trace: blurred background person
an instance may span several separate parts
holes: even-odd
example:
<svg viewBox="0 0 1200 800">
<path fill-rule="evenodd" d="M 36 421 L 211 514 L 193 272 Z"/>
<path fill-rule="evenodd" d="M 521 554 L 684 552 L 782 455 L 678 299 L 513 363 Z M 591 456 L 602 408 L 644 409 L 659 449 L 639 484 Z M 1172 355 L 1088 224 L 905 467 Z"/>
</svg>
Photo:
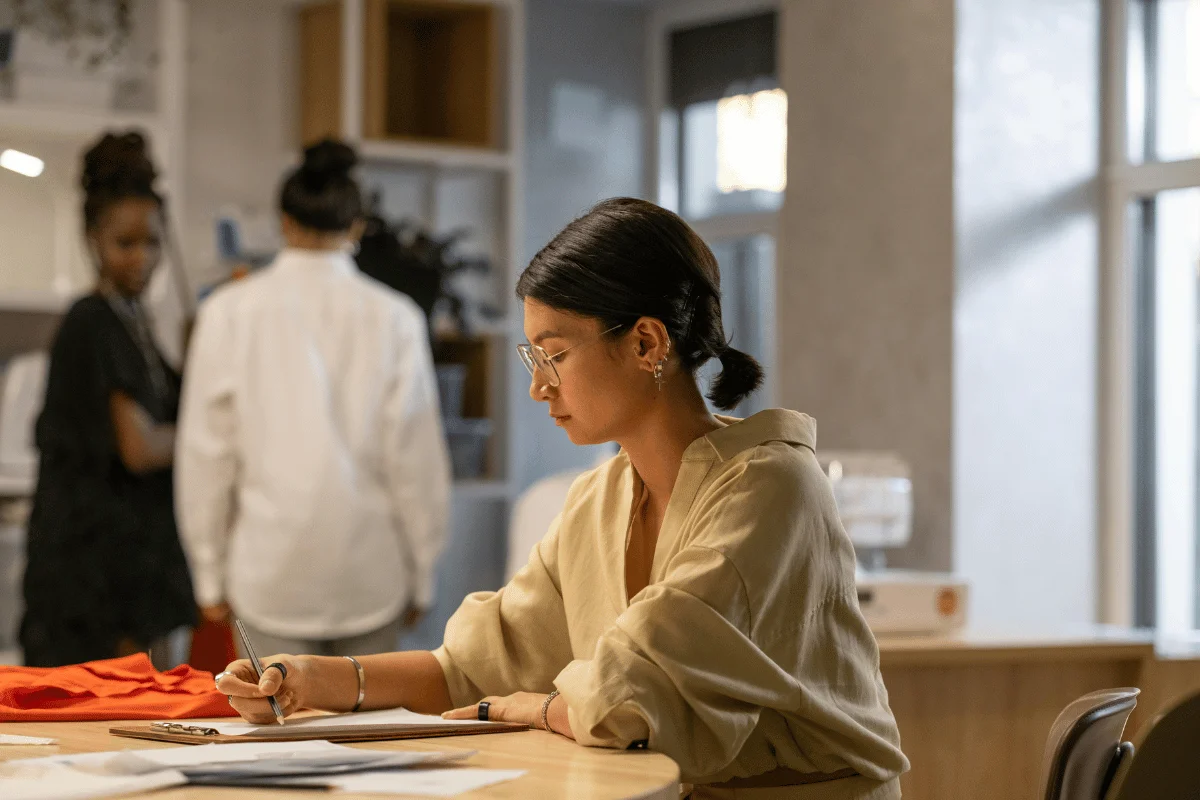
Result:
<svg viewBox="0 0 1200 800">
<path fill-rule="evenodd" d="M 171 468 L 181 379 L 159 353 L 141 297 L 162 255 L 163 199 L 155 190 L 156 170 L 140 133 L 106 134 L 85 154 L 82 177 L 86 244 L 99 276 L 95 290 L 77 301 L 64 318 L 53 343 L 44 406 L 35 431 L 41 466 L 29 525 L 24 594 L 26 608 L 20 634 L 27 666 L 55 666 L 126 655 L 149 649 L 159 668 L 167 666 L 166 634 L 195 622 L 192 588 L 173 516 Z"/>
<path fill-rule="evenodd" d="M 252 277 L 219 290 L 201 309 L 189 356 L 178 450 L 177 501 L 184 541 L 195 576 L 197 597 L 207 620 L 225 619 L 232 610 L 244 621 L 259 651 L 349 655 L 395 650 L 402 628 L 414 625 L 433 598 L 433 567 L 445 539 L 450 478 L 425 318 L 411 300 L 360 274 L 350 254 L 361 231 L 362 193 L 351 173 L 358 159 L 350 146 L 327 140 L 307 148 L 303 164 L 284 181 L 279 201 L 285 247 L 273 264 Z"/>
</svg>

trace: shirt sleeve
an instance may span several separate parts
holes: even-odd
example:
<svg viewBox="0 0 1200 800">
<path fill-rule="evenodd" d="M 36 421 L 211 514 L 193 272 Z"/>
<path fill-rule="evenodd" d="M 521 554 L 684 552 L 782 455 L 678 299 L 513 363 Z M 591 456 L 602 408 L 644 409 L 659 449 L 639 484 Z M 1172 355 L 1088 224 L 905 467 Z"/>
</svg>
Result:
<svg viewBox="0 0 1200 800">
<path fill-rule="evenodd" d="M 555 680 L 567 702 L 573 734 L 581 744 L 621 748 L 641 739 L 675 759 L 685 777 L 696 780 L 725 771 L 739 755 L 767 708 L 783 714 L 797 741 L 806 740 L 800 729 L 855 745 L 829 748 L 850 758 L 807 765 L 819 772 L 851 766 L 872 777 L 884 778 L 904 763 L 878 675 L 878 650 L 858 611 L 854 594 L 852 550 L 837 526 L 831 495 L 827 504 L 814 477 L 803 469 L 780 468 L 768 459 L 750 464 L 697 502 L 695 538 L 670 561 L 663 579 L 641 591 L 597 643 L 591 658 L 572 661 Z"/>
<path fill-rule="evenodd" d="M 175 461 L 175 492 L 178 529 L 191 569 L 197 603 L 203 607 L 226 601 L 225 580 L 226 555 L 235 505 L 235 491 L 239 466 L 237 443 L 237 421 L 231 370 L 223 368 L 229 354 L 226 324 L 218 315 L 213 299 L 201 310 L 192 338 L 184 379 Z"/>
<path fill-rule="evenodd" d="M 411 325 L 401 322 L 398 351 L 400 362 L 396 379 L 387 397 L 384 418 L 384 462 L 392 511 L 410 567 L 411 603 L 426 609 L 432 604 L 434 593 L 434 569 L 446 539 L 451 481 L 449 461 L 441 420 L 430 346 L 424 324 Z"/>
<path fill-rule="evenodd" d="M 490 695 L 503 696 L 522 691 L 547 693 L 553 689 L 555 675 L 573 658 L 557 568 L 559 519 L 555 518 L 546 536 L 531 551 L 529 562 L 498 592 L 480 592 L 469 595 L 447 623 L 443 646 L 434 652 L 444 672 L 452 701 L 456 707 L 466 706 Z"/>
</svg>

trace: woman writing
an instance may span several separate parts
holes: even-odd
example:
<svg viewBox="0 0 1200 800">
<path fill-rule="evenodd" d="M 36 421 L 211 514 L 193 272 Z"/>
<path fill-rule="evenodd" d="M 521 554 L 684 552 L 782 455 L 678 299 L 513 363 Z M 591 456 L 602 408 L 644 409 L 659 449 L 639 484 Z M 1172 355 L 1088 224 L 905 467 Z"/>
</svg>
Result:
<svg viewBox="0 0 1200 800">
<path fill-rule="evenodd" d="M 85 154 L 82 180 L 86 243 L 97 272 L 96 290 L 76 302 L 65 316 L 52 346 L 45 403 L 35 431 L 40 455 L 39 477 L 28 532 L 28 560 L 24 583 L 25 614 L 20 635 L 27 666 L 55 666 L 126 655 L 150 649 L 157 666 L 165 666 L 167 633 L 195 621 L 191 581 L 176 529 L 172 505 L 172 465 L 180 380 L 158 351 L 141 297 L 161 257 L 163 200 L 154 187 L 156 172 L 141 134 L 106 135 Z"/>
<path fill-rule="evenodd" d="M 856 604 L 853 549 L 838 519 L 832 492 L 815 459 L 815 422 L 800 413 L 773 409 L 743 420 L 711 415 L 694 376 L 700 364 L 717 357 L 723 368 L 709 395 L 718 408 L 733 408 L 762 381 L 755 360 L 729 346 L 722 326 L 718 267 L 710 250 L 680 217 L 642 200 L 618 199 L 602 203 L 566 228 L 535 257 L 518 282 L 529 343 L 519 349 L 532 377 L 530 391 L 577 445 L 618 441 L 619 455 L 575 482 L 561 516 L 507 587 L 468 596 L 447 625 L 443 646 L 434 652 L 401 652 L 362 659 L 362 673 L 348 659 L 271 656 L 288 670 L 268 669 L 257 685 L 247 662 L 235 662 L 217 684 L 244 717 L 265 722 L 271 715 L 263 695 L 275 694 L 288 712 L 304 707 L 349 711 L 362 693 L 362 708 L 406 707 L 420 712 L 525 722 L 594 746 L 624 748 L 642 743 L 675 759 L 695 797 L 872 799 L 900 797 L 898 776 L 908 768 L 879 671 L 878 648 Z"/>
</svg>

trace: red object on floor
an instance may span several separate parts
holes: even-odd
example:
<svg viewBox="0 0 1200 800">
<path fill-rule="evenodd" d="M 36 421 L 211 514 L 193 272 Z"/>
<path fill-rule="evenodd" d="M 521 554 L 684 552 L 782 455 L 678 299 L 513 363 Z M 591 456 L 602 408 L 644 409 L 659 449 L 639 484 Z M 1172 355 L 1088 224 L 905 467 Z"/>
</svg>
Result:
<svg viewBox="0 0 1200 800">
<path fill-rule="evenodd" d="M 212 674 L 183 665 L 162 673 L 155 670 L 145 653 L 125 657 L 56 668 L 0 667 L 0 721 L 37 721 L 160 720 L 236 716 L 225 696 L 215 689 Z"/>
<path fill-rule="evenodd" d="M 190 657 L 187 662 L 194 668 L 211 672 L 215 674 L 224 670 L 229 663 L 239 658 L 234 642 L 232 628 L 227 622 L 217 623 L 205 621 L 193 631 Z"/>
</svg>

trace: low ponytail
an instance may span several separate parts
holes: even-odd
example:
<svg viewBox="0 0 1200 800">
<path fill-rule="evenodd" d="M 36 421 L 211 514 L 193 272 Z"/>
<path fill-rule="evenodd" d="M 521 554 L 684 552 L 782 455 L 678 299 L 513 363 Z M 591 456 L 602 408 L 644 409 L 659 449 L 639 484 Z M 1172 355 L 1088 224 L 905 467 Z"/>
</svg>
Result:
<svg viewBox="0 0 1200 800">
<path fill-rule="evenodd" d="M 764 375 L 761 365 L 751 355 L 727 346 L 718 356 L 723 369 L 713 382 L 707 397 L 721 410 L 731 410 L 735 408 L 761 385 Z"/>
</svg>

